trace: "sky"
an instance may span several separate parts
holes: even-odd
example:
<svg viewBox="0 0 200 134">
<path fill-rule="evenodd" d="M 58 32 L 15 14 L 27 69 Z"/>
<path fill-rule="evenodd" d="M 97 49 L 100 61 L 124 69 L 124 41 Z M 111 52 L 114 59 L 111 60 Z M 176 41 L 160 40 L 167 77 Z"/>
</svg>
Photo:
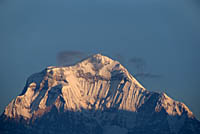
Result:
<svg viewBox="0 0 200 134">
<path fill-rule="evenodd" d="M 147 89 L 151 91 L 166 92 L 168 96 L 176 100 L 184 102 L 195 115 L 200 120 L 200 87 L 199 77 L 200 75 L 200 56 L 199 52 L 200 48 L 200 4 L 199 0 L 107 0 L 36 0 L 32 1 L 24 0 L 0 0 L 0 74 L 0 112 L 2 113 L 6 105 L 13 99 L 22 92 L 24 86 L 27 78 L 34 73 L 39 72 L 49 66 L 57 66 L 70 63 L 92 54 L 100 53 L 120 61 L 137 80 Z"/>
</svg>

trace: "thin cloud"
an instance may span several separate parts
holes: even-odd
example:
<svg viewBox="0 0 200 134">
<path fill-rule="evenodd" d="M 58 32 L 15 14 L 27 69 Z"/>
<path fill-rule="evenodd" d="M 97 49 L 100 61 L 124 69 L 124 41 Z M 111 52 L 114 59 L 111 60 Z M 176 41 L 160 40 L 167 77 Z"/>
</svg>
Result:
<svg viewBox="0 0 200 134">
<path fill-rule="evenodd" d="M 129 62 L 130 66 L 132 66 L 134 70 L 135 77 L 144 79 L 147 78 L 159 78 L 163 77 L 159 74 L 157 74 L 147 71 L 148 69 L 147 62 L 142 58 L 138 57 L 134 57 L 130 59 L 129 58 Z"/>
<path fill-rule="evenodd" d="M 150 73 L 149 72 L 147 73 L 137 73 L 134 75 L 135 77 L 146 78 L 161 78 L 162 76 L 162 75 Z"/>
<path fill-rule="evenodd" d="M 113 58 L 120 62 L 123 66 L 124 65 L 126 61 L 125 60 L 124 56 L 123 55 L 119 53 L 115 53 L 114 55 L 113 53 Z"/>
<path fill-rule="evenodd" d="M 137 57 L 134 57 L 129 60 L 129 64 L 130 64 L 135 68 L 137 73 L 144 73 L 146 69 L 147 65 L 145 60 L 141 58 Z"/>
<path fill-rule="evenodd" d="M 129 62 L 134 63 L 144 63 L 145 61 L 145 60 L 139 57 L 132 57 L 129 61 Z"/>
<path fill-rule="evenodd" d="M 62 66 L 74 64 L 76 62 L 86 57 L 87 55 L 86 53 L 79 51 L 61 51 L 63 52 L 59 52 L 57 55 L 57 61 L 58 65 L 62 65 Z"/>
</svg>

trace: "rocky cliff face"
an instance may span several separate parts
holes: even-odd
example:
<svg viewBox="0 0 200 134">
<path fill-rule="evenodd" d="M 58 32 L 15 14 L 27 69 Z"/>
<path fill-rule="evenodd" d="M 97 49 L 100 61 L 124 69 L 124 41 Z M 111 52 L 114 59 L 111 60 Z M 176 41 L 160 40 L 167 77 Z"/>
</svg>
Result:
<svg viewBox="0 0 200 134">
<path fill-rule="evenodd" d="M 29 77 L 22 93 L 7 106 L 1 117 L 1 124 L 0 131 L 3 133 L 68 133 L 72 134 L 75 133 L 87 134 L 100 133 L 124 133 L 135 134 L 161 133 L 172 134 L 193 133 L 195 134 L 200 133 L 200 123 L 195 118 L 191 111 L 183 103 L 173 100 L 164 93 L 151 92 L 145 89 L 120 63 L 100 54 L 96 54 L 72 66 L 64 67 L 49 67 L 44 70 Z"/>
</svg>

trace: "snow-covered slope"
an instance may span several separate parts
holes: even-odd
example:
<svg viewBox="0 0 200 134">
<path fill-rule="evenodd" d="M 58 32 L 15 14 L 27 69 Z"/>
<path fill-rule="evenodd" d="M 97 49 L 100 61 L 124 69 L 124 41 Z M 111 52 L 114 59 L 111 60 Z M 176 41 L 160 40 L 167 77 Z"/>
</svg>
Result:
<svg viewBox="0 0 200 134">
<path fill-rule="evenodd" d="M 122 133 L 155 133 L 159 132 L 166 133 L 176 133 L 191 132 L 196 133 L 200 132 L 199 123 L 195 118 L 191 111 L 183 103 L 173 100 L 164 93 L 151 92 L 145 89 L 120 63 L 100 54 L 96 54 L 72 66 L 62 67 L 49 67 L 44 70 L 29 77 L 27 81 L 24 89 L 21 94 L 14 99 L 6 108 L 1 118 L 3 124 L 1 128 L 2 132 L 9 132 L 10 124 L 14 122 L 19 122 L 16 124 L 23 124 L 22 126 L 29 132 L 39 133 L 44 131 L 47 133 L 55 132 L 66 133 L 110 133 L 112 129 Z M 48 122 L 51 124 L 49 129 L 39 128 L 38 130 L 38 125 L 43 127 L 47 126 Z M 21 132 L 20 127 L 15 127 L 11 132 Z M 51 121 L 56 122 L 56 126 L 50 127 L 52 125 Z M 80 129 L 81 131 L 76 131 L 73 129 Z M 86 126 L 83 128 L 79 126 Z"/>
</svg>

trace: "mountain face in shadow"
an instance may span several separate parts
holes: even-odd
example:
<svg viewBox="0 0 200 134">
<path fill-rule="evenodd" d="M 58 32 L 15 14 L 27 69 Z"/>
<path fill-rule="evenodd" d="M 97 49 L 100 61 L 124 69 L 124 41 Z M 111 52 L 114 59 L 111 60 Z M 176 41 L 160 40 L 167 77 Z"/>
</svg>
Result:
<svg viewBox="0 0 200 134">
<path fill-rule="evenodd" d="M 49 67 L 44 70 L 29 77 L 21 94 L 14 99 L 10 103 L 5 109 L 0 119 L 0 132 L 4 134 L 18 133 L 35 134 L 45 133 L 72 134 L 108 134 L 112 133 L 121 134 L 148 134 L 152 133 L 157 134 L 183 134 L 185 133 L 196 134 L 200 133 L 200 123 L 194 116 L 192 112 L 188 109 L 186 105 L 181 102 L 176 101 L 167 96 L 165 93 L 152 92 L 145 89 L 120 63 L 100 54 L 96 54 L 72 66 L 60 67 Z"/>
</svg>

